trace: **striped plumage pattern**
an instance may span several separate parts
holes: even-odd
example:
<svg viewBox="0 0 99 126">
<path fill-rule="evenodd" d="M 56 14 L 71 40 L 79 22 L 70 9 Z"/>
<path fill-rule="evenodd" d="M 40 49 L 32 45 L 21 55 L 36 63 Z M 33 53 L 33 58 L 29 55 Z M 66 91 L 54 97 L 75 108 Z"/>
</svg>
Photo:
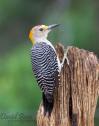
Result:
<svg viewBox="0 0 99 126">
<path fill-rule="evenodd" d="M 58 85 L 58 69 L 59 71 L 57 60 L 57 56 L 53 48 L 49 45 L 44 42 L 41 43 L 37 43 L 33 46 L 31 50 L 32 66 L 33 71 L 36 78 L 39 86 L 42 91 L 43 93 L 44 91 L 45 96 L 49 101 L 50 103 L 51 98 L 49 97 L 53 95 L 54 88 Z"/>
</svg>

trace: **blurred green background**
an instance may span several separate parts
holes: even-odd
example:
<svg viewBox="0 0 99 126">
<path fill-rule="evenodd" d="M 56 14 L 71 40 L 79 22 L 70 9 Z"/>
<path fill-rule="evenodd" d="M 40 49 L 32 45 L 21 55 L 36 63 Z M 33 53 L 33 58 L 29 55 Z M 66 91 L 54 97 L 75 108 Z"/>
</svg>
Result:
<svg viewBox="0 0 99 126">
<path fill-rule="evenodd" d="M 41 93 L 37 85 L 34 77 L 32 72 L 30 56 L 30 50 L 32 46 L 28 39 L 28 34 L 30 30 L 34 25 L 43 24 L 47 25 L 57 23 L 61 24 L 60 28 L 50 33 L 49 38 L 51 42 L 52 40 L 54 45 L 59 42 L 63 43 L 65 46 L 72 45 L 89 50 L 95 52 L 99 57 L 99 0 L 69 0 L 21 0 L 0 0 L 0 125 L 3 126 L 36 126 L 36 121 L 35 121 L 37 109 L 38 109 L 41 99 Z M 99 126 L 99 110 L 97 105 L 95 120 L 96 126 Z"/>
</svg>

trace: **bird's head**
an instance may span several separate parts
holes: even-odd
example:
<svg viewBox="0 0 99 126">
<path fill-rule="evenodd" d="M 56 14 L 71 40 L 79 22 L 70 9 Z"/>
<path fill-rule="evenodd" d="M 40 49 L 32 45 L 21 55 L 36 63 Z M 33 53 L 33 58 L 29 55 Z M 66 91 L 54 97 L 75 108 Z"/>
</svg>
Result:
<svg viewBox="0 0 99 126">
<path fill-rule="evenodd" d="M 31 40 L 32 44 L 35 44 L 37 42 L 42 42 L 47 40 L 48 33 L 54 28 L 60 25 L 58 24 L 55 24 L 47 26 L 45 25 L 39 25 L 32 28 L 29 34 L 29 39 Z"/>
</svg>

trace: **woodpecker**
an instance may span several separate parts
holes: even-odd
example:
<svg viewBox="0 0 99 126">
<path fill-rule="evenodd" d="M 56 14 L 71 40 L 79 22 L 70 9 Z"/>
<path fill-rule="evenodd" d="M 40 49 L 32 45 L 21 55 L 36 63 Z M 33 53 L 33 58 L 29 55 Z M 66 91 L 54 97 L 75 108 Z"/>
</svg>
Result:
<svg viewBox="0 0 99 126">
<path fill-rule="evenodd" d="M 55 49 L 51 42 L 47 39 L 48 35 L 49 32 L 56 27 L 60 25 L 58 24 L 54 24 L 52 25 L 47 26 L 45 25 L 40 25 L 36 26 L 31 29 L 29 34 L 29 38 L 31 41 L 33 45 L 31 51 L 31 57 L 32 65 L 32 69 L 37 81 L 38 85 L 40 88 L 42 92 L 43 103 L 44 109 L 44 114 L 45 116 L 47 112 L 50 116 L 53 108 L 54 102 L 54 97 L 53 95 L 56 87 L 58 86 L 59 82 L 59 74 L 61 70 L 61 65 Z"/>
</svg>

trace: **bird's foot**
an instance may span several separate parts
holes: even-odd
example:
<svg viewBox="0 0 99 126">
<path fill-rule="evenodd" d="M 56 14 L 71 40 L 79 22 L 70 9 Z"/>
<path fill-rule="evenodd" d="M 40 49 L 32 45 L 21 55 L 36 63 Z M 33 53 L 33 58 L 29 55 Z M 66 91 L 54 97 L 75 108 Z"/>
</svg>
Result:
<svg viewBox="0 0 99 126">
<path fill-rule="evenodd" d="M 69 49 L 68 47 L 64 55 L 61 65 L 61 70 L 63 66 L 65 61 L 66 60 L 68 67 L 69 65 L 69 60 L 67 56 L 68 50 Z"/>
</svg>

